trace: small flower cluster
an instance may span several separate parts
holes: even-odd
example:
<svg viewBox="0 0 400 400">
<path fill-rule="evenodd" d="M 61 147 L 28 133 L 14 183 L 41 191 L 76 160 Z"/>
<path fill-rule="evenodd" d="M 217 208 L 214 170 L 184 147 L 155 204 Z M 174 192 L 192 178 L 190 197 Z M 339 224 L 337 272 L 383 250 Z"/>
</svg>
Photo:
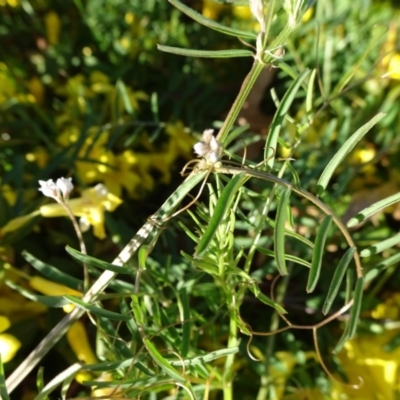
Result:
<svg viewBox="0 0 400 400">
<path fill-rule="evenodd" d="M 94 235 L 103 240 L 106 236 L 104 225 L 105 217 L 104 215 L 105 211 L 111 212 L 122 203 L 121 199 L 109 192 L 103 184 L 99 184 L 94 187 L 82 191 L 81 197 L 72 199 L 68 202 L 68 206 L 74 216 L 80 217 L 79 225 L 82 231 L 87 231 L 91 225 L 94 229 Z M 48 204 L 40 207 L 40 214 L 44 217 L 57 217 L 67 215 L 64 205 L 70 194 L 73 188 L 71 178 L 59 178 L 55 184 L 52 180 L 46 181 L 39 181 L 41 188 L 38 189 L 46 196 L 54 199 L 60 204 Z"/>
<path fill-rule="evenodd" d="M 63 203 L 67 201 L 71 192 L 73 189 L 72 178 L 58 178 L 55 184 L 52 179 L 45 181 L 39 180 L 40 187 L 38 191 L 42 191 L 43 195 L 50 197 L 60 203 Z"/>
<path fill-rule="evenodd" d="M 203 132 L 202 140 L 194 145 L 194 150 L 196 154 L 200 157 L 202 157 L 206 160 L 208 164 L 213 164 L 217 163 L 220 159 L 222 155 L 223 151 L 223 147 L 217 140 L 213 135 L 213 129 L 208 129 Z"/>
</svg>

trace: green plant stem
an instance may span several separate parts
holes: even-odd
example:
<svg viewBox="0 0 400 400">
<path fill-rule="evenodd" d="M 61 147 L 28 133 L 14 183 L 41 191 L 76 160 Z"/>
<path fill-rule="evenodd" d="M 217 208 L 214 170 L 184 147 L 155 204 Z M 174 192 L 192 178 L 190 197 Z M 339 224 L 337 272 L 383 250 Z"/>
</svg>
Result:
<svg viewBox="0 0 400 400">
<path fill-rule="evenodd" d="M 243 82 L 240 90 L 223 124 L 223 125 L 218 133 L 216 138 L 220 143 L 224 144 L 230 131 L 238 116 L 246 100 L 258 77 L 265 66 L 265 65 L 255 60 L 253 64 L 251 69 L 245 78 Z"/>
<path fill-rule="evenodd" d="M 238 116 L 249 94 L 265 65 L 256 60 L 255 60 L 250 71 L 243 82 L 240 90 L 217 136 L 217 140 L 223 144 L 226 140 L 230 131 Z M 231 354 L 227 356 L 225 363 L 223 379 L 223 400 L 233 400 L 233 388 L 234 366 L 235 354 Z M 230 311 L 229 338 L 227 347 L 229 348 L 238 346 L 239 341 L 238 336 L 238 328 L 235 313 L 236 304 L 231 304 L 231 300 L 228 300 Z M 229 293 L 226 293 L 227 299 L 231 299 L 233 294 Z"/>
<path fill-rule="evenodd" d="M 86 245 L 84 241 L 83 235 L 78 223 L 71 209 L 68 204 L 69 203 L 63 202 L 59 202 L 59 203 L 66 211 L 73 225 L 74 229 L 79 241 L 80 247 L 81 252 L 86 255 L 87 255 Z M 84 286 L 83 284 L 84 293 L 86 293 L 89 288 L 90 281 L 88 269 L 87 265 L 84 262 L 83 266 L 84 276 Z"/>
<path fill-rule="evenodd" d="M 235 354 L 229 354 L 226 358 L 224 369 L 223 380 L 223 400 L 233 400 L 233 386 L 234 368 Z M 236 320 L 235 311 L 236 305 L 231 303 L 230 308 L 230 316 L 229 333 L 229 337 L 228 341 L 227 348 L 233 348 L 239 346 L 238 332 L 238 328 Z M 232 298 L 232 293 L 227 294 Z"/>
<path fill-rule="evenodd" d="M 266 349 L 264 356 L 264 373 L 261 377 L 260 384 L 260 388 L 258 392 L 256 400 L 266 400 L 269 390 L 271 382 L 271 377 L 269 373 L 269 368 L 272 355 L 275 347 L 276 335 L 272 335 L 268 337 Z M 283 301 L 289 281 L 291 275 L 291 271 L 287 276 L 283 277 L 281 284 L 279 285 L 276 293 L 276 297 L 275 301 L 279 303 Z M 280 316 L 275 311 L 271 317 L 270 332 L 276 331 L 279 327 Z M 289 266 L 290 270 L 292 269 L 292 266 Z"/>
</svg>

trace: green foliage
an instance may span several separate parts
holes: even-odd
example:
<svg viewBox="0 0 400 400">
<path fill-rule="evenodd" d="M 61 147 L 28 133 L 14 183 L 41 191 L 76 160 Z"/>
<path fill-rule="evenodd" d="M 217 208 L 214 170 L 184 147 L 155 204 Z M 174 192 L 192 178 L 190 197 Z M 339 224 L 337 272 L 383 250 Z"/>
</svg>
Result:
<svg viewBox="0 0 400 400">
<path fill-rule="evenodd" d="M 261 0 L 241 3 L 206 0 L 184 3 L 180 1 L 96 0 L 67 2 L 3 0 L 0 33 L 9 46 L 0 63 L 1 148 L 0 161 L 2 192 L 0 198 L 1 276 L 0 299 L 5 301 L 0 321 L 0 339 L 8 339 L 15 348 L 3 365 L 0 358 L 0 396 L 5 399 L 20 385 L 24 391 L 36 390 L 34 398 L 142 398 L 239 399 L 350 398 L 394 397 L 398 395 L 398 339 L 389 328 L 398 325 L 400 300 L 395 295 L 398 285 L 398 211 L 392 208 L 398 203 L 399 103 L 396 12 L 389 4 L 367 1 L 354 4 L 333 0 L 321 2 Z M 73 177 L 79 194 L 64 195 L 65 186 L 55 184 L 54 204 L 45 203 L 36 183 L 65 175 Z M 194 147 L 200 158 L 189 162 L 182 171 L 183 183 L 178 179 L 176 164 L 190 158 L 196 133 L 211 126 L 219 130 L 215 137 L 204 135 Z M 23 335 L 29 322 L 45 337 L 30 354 L 32 344 Z M 397 369 L 391 382 L 366 359 Z M 268 72 L 272 80 L 270 92 L 260 93 L 259 84 Z M 34 390 L 26 377 L 39 364 Z M 56 363 L 49 369 L 44 357 L 50 350 Z M 255 128 L 263 110 L 265 114 L 262 128 Z M 364 341 L 370 343 L 371 357 L 365 352 Z M 17 317 L 26 308 L 32 315 Z M 81 232 L 90 225 L 94 232 Z M 68 313 L 61 317 L 59 307 Z"/>
</svg>

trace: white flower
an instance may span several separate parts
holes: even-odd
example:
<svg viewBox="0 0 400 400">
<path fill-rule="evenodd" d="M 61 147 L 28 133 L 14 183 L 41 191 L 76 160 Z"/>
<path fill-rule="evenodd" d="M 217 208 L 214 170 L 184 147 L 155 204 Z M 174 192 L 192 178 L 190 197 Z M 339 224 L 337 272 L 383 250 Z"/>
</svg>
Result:
<svg viewBox="0 0 400 400">
<path fill-rule="evenodd" d="M 55 184 L 52 179 L 47 181 L 43 181 L 39 180 L 40 187 L 39 189 L 45 196 L 50 197 L 54 199 L 58 202 L 67 200 L 71 191 L 73 190 L 72 178 L 59 178 Z"/>
<path fill-rule="evenodd" d="M 43 181 L 39 180 L 39 183 L 41 186 L 38 191 L 42 191 L 43 195 L 48 196 L 46 197 L 51 197 L 58 201 L 60 197 L 60 191 L 55 184 L 52 179 L 51 179 L 47 181 Z"/>
<path fill-rule="evenodd" d="M 65 200 L 69 199 L 69 195 L 73 189 L 72 178 L 60 178 L 58 179 L 57 180 L 56 185 L 61 191 Z"/>
<path fill-rule="evenodd" d="M 208 129 L 203 132 L 202 141 L 195 144 L 194 146 L 194 150 L 197 155 L 206 159 L 213 164 L 217 162 L 220 158 L 222 154 L 223 148 L 222 146 L 216 139 L 213 135 L 213 129 Z"/>
</svg>

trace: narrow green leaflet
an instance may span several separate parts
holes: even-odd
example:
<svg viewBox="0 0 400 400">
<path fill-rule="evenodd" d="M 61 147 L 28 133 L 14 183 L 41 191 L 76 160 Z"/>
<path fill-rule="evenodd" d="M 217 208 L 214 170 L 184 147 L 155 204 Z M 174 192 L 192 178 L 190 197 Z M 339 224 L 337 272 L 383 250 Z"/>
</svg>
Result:
<svg viewBox="0 0 400 400">
<path fill-rule="evenodd" d="M 350 335 L 348 327 L 349 325 L 349 321 L 347 321 L 346 324 L 345 328 L 342 335 L 339 340 L 332 352 L 335 354 L 338 354 L 342 349 L 345 343 L 350 339 Z"/>
<path fill-rule="evenodd" d="M 203 50 L 189 49 L 167 46 L 161 45 L 157 45 L 158 50 L 173 54 L 192 57 L 209 58 L 225 58 L 242 57 L 246 57 L 253 56 L 253 54 L 250 50 L 242 49 L 217 50 Z"/>
<path fill-rule="evenodd" d="M 398 234 L 390 238 L 375 244 L 361 251 L 360 254 L 361 257 L 368 257 L 373 255 L 378 254 L 400 243 L 400 234 Z"/>
<path fill-rule="evenodd" d="M 134 272 L 132 268 L 128 268 L 109 263 L 95 258 L 84 254 L 74 249 L 67 245 L 66 250 L 73 258 L 85 264 L 99 268 L 105 270 L 113 271 L 113 272 L 121 274 L 128 274 L 132 275 Z"/>
<path fill-rule="evenodd" d="M 129 97 L 126 86 L 122 80 L 118 80 L 116 84 L 117 93 L 120 95 L 123 102 L 124 107 L 126 111 L 129 115 L 134 115 L 134 108 L 133 108 L 130 100 Z M 119 102 L 119 98 L 116 98 L 115 102 Z"/>
<path fill-rule="evenodd" d="M 354 303 L 351 310 L 350 317 L 346 324 L 344 331 L 333 351 L 334 355 L 340 352 L 346 342 L 352 338 L 355 334 L 356 330 L 362 303 L 363 288 L 364 284 L 364 279 L 361 277 L 357 279 L 356 286 L 354 293 Z M 346 298 L 346 302 L 348 301 Z"/>
<path fill-rule="evenodd" d="M 36 385 L 39 392 L 41 392 L 43 389 L 45 385 L 44 382 L 44 367 L 42 366 L 40 366 L 37 373 L 36 381 Z"/>
<path fill-rule="evenodd" d="M 171 365 L 179 367 L 183 366 L 194 365 L 201 365 L 215 360 L 219 358 L 238 353 L 240 348 L 236 347 L 233 347 L 231 348 L 227 348 L 214 351 L 207 354 L 195 357 L 190 359 L 186 359 L 173 361 L 168 361 Z"/>
<path fill-rule="evenodd" d="M 384 260 L 374 267 L 372 268 L 366 273 L 364 278 L 366 283 L 374 279 L 375 278 L 383 271 L 394 264 L 398 263 L 400 260 L 400 252 L 399 252 L 388 258 Z"/>
<path fill-rule="evenodd" d="M 46 385 L 34 399 L 35 400 L 46 400 L 49 398 L 48 395 L 57 389 L 61 385 L 62 385 L 65 380 L 75 376 L 78 371 L 83 368 L 80 363 L 75 363 L 69 367 L 59 374 L 53 379 L 48 383 Z"/>
<path fill-rule="evenodd" d="M 234 347 L 230 348 L 226 348 L 217 350 L 203 355 L 190 358 L 185 358 L 181 360 L 165 360 L 171 365 L 177 367 L 188 366 L 201 365 L 229 355 L 238 353 L 239 349 L 238 347 Z M 131 367 L 138 364 L 141 359 L 137 357 L 127 359 L 118 361 L 110 362 L 105 362 L 97 364 L 86 365 L 82 368 L 88 371 L 114 371 L 117 369 Z M 152 374 L 146 373 L 151 376 Z"/>
<path fill-rule="evenodd" d="M 195 258 L 188 254 L 183 251 L 181 251 L 181 255 L 186 259 L 192 263 L 196 267 L 202 270 L 208 274 L 215 276 L 218 276 L 219 272 L 218 267 L 215 262 L 213 262 L 209 260 L 199 259 Z"/>
<path fill-rule="evenodd" d="M 342 282 L 348 266 L 351 261 L 352 260 L 356 250 L 356 248 L 349 248 L 343 256 L 335 270 L 335 272 L 325 301 L 322 310 L 323 314 L 325 315 L 329 312 L 334 301 L 337 295 L 339 289 Z"/>
<path fill-rule="evenodd" d="M 253 293 L 257 299 L 258 299 L 263 303 L 275 309 L 282 314 L 286 314 L 288 312 L 278 303 L 277 303 L 267 296 L 261 292 L 260 288 L 256 285 L 254 284 L 249 287 L 249 288 Z"/>
<path fill-rule="evenodd" d="M 349 332 L 349 339 L 353 338 L 356 332 L 358 320 L 359 320 L 359 316 L 362 304 L 363 289 L 364 283 L 364 279 L 361 277 L 357 279 L 356 285 L 354 293 L 354 302 L 353 306 L 351 310 L 348 328 Z"/>
<path fill-rule="evenodd" d="M 191 330 L 190 311 L 189 296 L 185 287 L 180 290 L 179 305 L 181 310 L 182 330 L 182 334 L 181 351 L 180 353 L 181 357 L 187 357 L 190 347 L 191 335 L 192 328 Z"/>
<path fill-rule="evenodd" d="M 297 78 L 292 84 L 285 94 L 274 116 L 267 138 L 265 147 L 264 158 L 268 160 L 267 165 L 271 170 L 273 166 L 275 159 L 275 155 L 279 136 L 282 126 L 290 107 L 294 100 L 301 85 L 310 72 L 310 70 L 306 70 L 301 74 Z"/>
<path fill-rule="evenodd" d="M 196 248 L 195 258 L 200 258 L 206 251 L 210 245 L 217 231 L 219 225 L 224 218 L 226 213 L 230 208 L 233 201 L 238 191 L 242 186 L 246 179 L 243 174 L 238 174 L 231 179 L 227 185 L 223 190 L 219 198 L 215 207 L 214 212 L 206 229 Z"/>
<path fill-rule="evenodd" d="M 285 233 L 287 237 L 288 236 L 292 237 L 297 240 L 303 243 L 312 249 L 314 247 L 314 243 L 309 240 L 296 232 L 289 229 L 285 229 Z M 275 221 L 267 217 L 266 220 L 269 225 L 274 229 L 275 229 Z"/>
<path fill-rule="evenodd" d="M 170 3 L 182 12 L 197 22 L 207 27 L 215 30 L 222 33 L 244 39 L 251 40 L 256 40 L 257 36 L 256 32 L 250 32 L 237 29 L 230 28 L 225 26 L 205 17 L 201 14 L 194 10 L 177 0 L 168 0 Z"/>
<path fill-rule="evenodd" d="M 311 123 L 312 119 L 311 115 L 313 108 L 313 96 L 314 84 L 317 73 L 317 69 L 313 69 L 315 70 L 312 70 L 310 78 L 308 84 L 306 99 L 306 110 L 308 122 Z"/>
<path fill-rule="evenodd" d="M 383 118 L 387 114 L 379 113 L 375 116 L 368 122 L 360 128 L 348 139 L 346 141 L 329 162 L 322 173 L 318 181 L 317 186 L 317 191 L 319 195 L 324 192 L 334 172 L 339 165 L 342 161 L 365 135 L 369 130 Z"/>
<path fill-rule="evenodd" d="M 364 221 L 371 216 L 377 212 L 387 207 L 400 201 L 400 193 L 397 193 L 382 200 L 377 202 L 361 211 L 354 217 L 349 220 L 347 224 L 348 227 L 353 227 Z"/>
<path fill-rule="evenodd" d="M 111 371 L 115 370 L 134 366 L 139 362 L 140 358 L 138 357 L 132 357 L 134 358 L 130 358 L 118 361 L 108 361 L 96 364 L 84 365 L 83 369 L 89 371 L 103 372 L 104 371 Z"/>
<path fill-rule="evenodd" d="M 23 251 L 22 255 L 25 259 L 28 262 L 37 270 L 50 280 L 54 282 L 62 284 L 73 289 L 77 290 L 77 288 L 81 287 L 83 283 L 82 281 L 67 274 L 63 272 L 51 265 L 43 262 L 32 255 L 28 251 Z"/>
<path fill-rule="evenodd" d="M 62 297 L 64 296 L 47 296 L 39 295 L 28 290 L 16 284 L 10 280 L 5 280 L 6 285 L 14 290 L 18 292 L 26 298 L 33 301 L 38 302 L 52 308 L 60 308 L 71 303 L 67 300 Z"/>
<path fill-rule="evenodd" d="M 284 257 L 287 261 L 290 261 L 304 266 L 308 268 L 311 268 L 311 263 L 296 256 L 291 255 L 289 254 L 285 254 Z M 275 258 L 275 253 L 271 250 L 260 247 L 257 247 L 257 250 L 264 254 Z"/>
<path fill-rule="evenodd" d="M 325 247 L 326 238 L 327 238 L 332 221 L 333 217 L 329 215 L 324 218 L 324 219 L 318 231 L 315 242 L 312 259 L 311 268 L 309 274 L 306 290 L 309 294 L 313 291 L 317 285 L 321 270 L 322 265 L 322 261 Z"/>
<path fill-rule="evenodd" d="M 130 315 L 124 315 L 110 311 L 104 309 L 98 306 L 91 304 L 87 303 L 76 297 L 71 295 L 65 295 L 64 297 L 72 303 L 76 305 L 83 310 L 108 319 L 120 321 L 129 321 L 132 316 Z"/>
<path fill-rule="evenodd" d="M 287 275 L 288 273 L 286 265 L 285 254 L 285 226 L 287 219 L 287 209 L 291 192 L 290 188 L 285 188 L 283 192 L 280 200 L 278 204 L 275 226 L 274 235 L 274 248 L 275 258 L 278 270 L 281 275 Z"/>
<path fill-rule="evenodd" d="M 167 374 L 173 379 L 179 382 L 184 383 L 186 382 L 184 377 L 164 358 L 154 345 L 148 338 L 144 338 L 143 341 L 145 346 L 152 358 L 163 370 Z"/>
<path fill-rule="evenodd" d="M 144 316 L 139 302 L 139 298 L 136 294 L 131 296 L 132 301 L 131 302 L 131 308 L 133 312 L 135 319 L 136 323 L 140 328 L 144 323 Z"/>
<path fill-rule="evenodd" d="M 141 247 L 138 252 L 138 261 L 140 270 L 143 271 L 146 269 L 146 264 L 148 253 L 148 246 L 145 245 Z"/>
</svg>

